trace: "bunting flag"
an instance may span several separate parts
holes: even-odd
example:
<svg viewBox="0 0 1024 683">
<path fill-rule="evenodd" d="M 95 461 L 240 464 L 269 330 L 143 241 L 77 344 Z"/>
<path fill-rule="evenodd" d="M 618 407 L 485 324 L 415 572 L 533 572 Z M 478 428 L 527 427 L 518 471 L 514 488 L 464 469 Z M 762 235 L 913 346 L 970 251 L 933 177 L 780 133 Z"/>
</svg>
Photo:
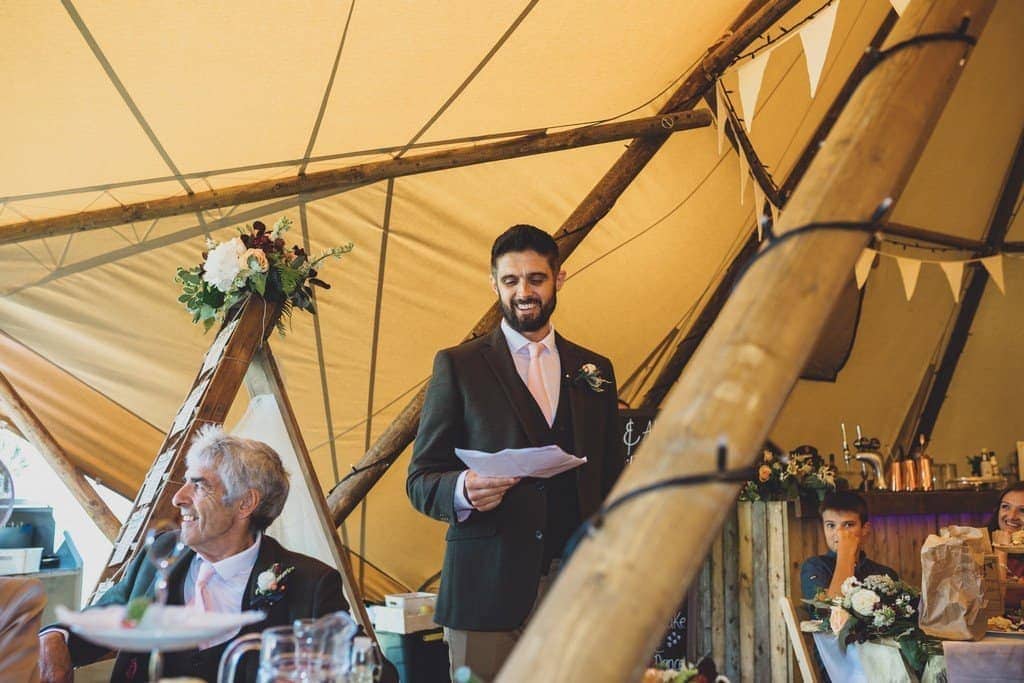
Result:
<svg viewBox="0 0 1024 683">
<path fill-rule="evenodd" d="M 960 261 L 946 261 L 939 263 L 950 285 L 955 303 L 959 303 L 962 284 L 962 279 L 964 268 L 964 262 Z"/>
<path fill-rule="evenodd" d="M 891 5 L 898 15 L 902 16 L 902 15 L 910 1 L 911 0 L 890 0 Z"/>
<path fill-rule="evenodd" d="M 749 165 L 742 149 L 738 149 L 738 159 L 740 178 L 740 205 L 743 206 L 745 199 L 745 191 L 750 175 Z"/>
<path fill-rule="evenodd" d="M 921 261 L 914 259 L 910 259 L 899 257 L 895 257 L 899 268 L 905 291 L 907 300 L 910 301 L 915 290 L 921 265 Z"/>
<path fill-rule="evenodd" d="M 752 123 L 755 113 L 758 98 L 767 64 L 774 47 L 765 50 L 750 60 L 745 60 L 738 70 L 739 91 L 744 124 L 749 133 L 752 129 Z"/>
<path fill-rule="evenodd" d="M 805 60 L 809 78 L 810 96 L 814 97 L 816 92 L 829 47 L 834 28 L 839 0 L 835 0 L 804 26 L 800 28 L 799 32 L 805 55 Z"/>
<path fill-rule="evenodd" d="M 716 104 L 717 138 L 718 152 L 719 157 L 721 157 L 725 139 L 726 138 L 725 127 L 729 119 L 726 104 L 726 94 L 724 85 L 719 78 L 717 91 Z"/>
<path fill-rule="evenodd" d="M 858 289 L 862 289 L 866 282 L 869 273 L 877 252 L 869 248 L 865 248 L 862 252 L 855 266 L 855 276 Z"/>
<path fill-rule="evenodd" d="M 1003 271 L 1002 254 L 992 256 L 979 259 L 986 270 L 999 289 L 1001 293 L 1005 294 L 1005 284 Z"/>
</svg>

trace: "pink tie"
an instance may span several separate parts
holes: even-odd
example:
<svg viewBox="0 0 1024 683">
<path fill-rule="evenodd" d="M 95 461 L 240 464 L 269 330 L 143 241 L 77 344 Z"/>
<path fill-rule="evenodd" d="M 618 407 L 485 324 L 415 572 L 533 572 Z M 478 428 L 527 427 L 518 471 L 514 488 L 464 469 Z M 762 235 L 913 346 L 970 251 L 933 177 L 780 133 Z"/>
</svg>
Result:
<svg viewBox="0 0 1024 683">
<path fill-rule="evenodd" d="M 550 427 L 552 418 L 549 398 L 543 380 L 540 357 L 543 347 L 539 342 L 529 342 L 530 360 L 527 375 L 527 386 Z"/>
<path fill-rule="evenodd" d="M 192 605 L 205 612 L 211 610 L 210 597 L 206 587 L 215 573 L 214 569 L 211 562 L 202 561 L 198 573 L 193 593 Z"/>
</svg>

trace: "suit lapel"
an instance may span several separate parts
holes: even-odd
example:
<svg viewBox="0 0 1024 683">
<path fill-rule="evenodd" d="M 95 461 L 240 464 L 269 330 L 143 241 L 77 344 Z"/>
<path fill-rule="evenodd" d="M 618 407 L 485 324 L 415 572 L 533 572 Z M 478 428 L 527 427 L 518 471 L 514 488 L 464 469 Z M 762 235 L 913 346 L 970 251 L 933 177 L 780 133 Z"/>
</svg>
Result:
<svg viewBox="0 0 1024 683">
<path fill-rule="evenodd" d="M 488 338 L 488 343 L 481 347 L 485 359 L 495 374 L 499 384 L 506 395 L 531 444 L 537 446 L 550 443 L 550 429 L 541 411 L 517 371 L 504 335 L 499 326 Z"/>
<path fill-rule="evenodd" d="M 275 563 L 279 561 L 279 552 L 281 548 L 277 542 L 264 533 L 261 538 L 259 551 L 248 580 L 243 596 L 242 607 L 243 611 L 253 609 L 252 605 L 257 587 L 257 581 L 259 574 L 268 569 Z"/>
<path fill-rule="evenodd" d="M 168 575 L 168 589 L 167 604 L 172 605 L 184 605 L 184 584 L 195 553 L 192 549 L 188 549 L 182 555 L 171 569 Z"/>
<path fill-rule="evenodd" d="M 581 349 L 556 333 L 556 341 L 561 362 L 562 390 L 569 392 L 569 406 L 573 429 L 574 454 L 578 457 L 588 457 L 588 462 L 577 469 L 577 482 L 578 500 L 581 512 L 594 509 L 600 501 L 600 487 L 601 463 L 590 457 L 595 453 L 590 447 L 592 440 L 590 436 L 595 433 L 603 433 L 602 411 L 589 411 L 588 406 L 594 399 L 587 394 L 591 391 L 574 379 L 582 365 L 588 361 Z"/>
</svg>

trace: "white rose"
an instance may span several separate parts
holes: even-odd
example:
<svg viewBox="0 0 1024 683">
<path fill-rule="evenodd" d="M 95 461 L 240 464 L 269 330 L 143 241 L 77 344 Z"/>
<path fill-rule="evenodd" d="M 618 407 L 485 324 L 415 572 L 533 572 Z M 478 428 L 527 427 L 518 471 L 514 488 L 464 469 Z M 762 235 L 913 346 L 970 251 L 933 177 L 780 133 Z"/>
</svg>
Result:
<svg viewBox="0 0 1024 683">
<path fill-rule="evenodd" d="M 224 292 L 228 292 L 233 282 L 240 270 L 239 258 L 246 250 L 240 238 L 236 237 L 219 245 L 209 253 L 204 267 L 203 279 L 211 285 Z"/>
<path fill-rule="evenodd" d="M 268 591 L 275 582 L 276 578 L 272 570 L 266 570 L 258 575 L 257 580 L 257 586 L 260 591 L 264 592 Z"/>
<path fill-rule="evenodd" d="M 878 594 L 871 590 L 865 589 L 860 589 L 851 595 L 851 603 L 854 610 L 860 614 L 867 616 L 871 615 L 875 607 L 880 601 Z"/>
</svg>

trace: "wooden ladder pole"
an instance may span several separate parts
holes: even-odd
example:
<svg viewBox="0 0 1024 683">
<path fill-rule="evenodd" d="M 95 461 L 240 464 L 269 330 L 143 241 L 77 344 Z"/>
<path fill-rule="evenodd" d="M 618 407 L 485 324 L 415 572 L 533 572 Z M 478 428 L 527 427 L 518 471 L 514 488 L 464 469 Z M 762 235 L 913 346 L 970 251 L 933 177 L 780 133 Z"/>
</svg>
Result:
<svg viewBox="0 0 1024 683">
<path fill-rule="evenodd" d="M 664 405 L 658 423 L 608 498 L 614 500 L 636 488 L 671 478 L 716 470 L 716 444 L 725 441 L 731 467 L 751 464 L 796 381 L 844 284 L 871 235 L 863 232 L 814 231 L 797 235 L 774 249 L 742 278 L 708 335 Z M 578 546 L 499 675 L 497 683 L 530 680 L 556 681 L 585 679 L 595 683 L 637 680 L 668 620 L 698 570 L 735 497 L 739 484 L 711 483 L 685 489 L 669 488 L 634 498 L 608 515 L 600 528 Z M 915 43 L 882 60 L 864 79 L 796 191 L 776 229 L 780 235 L 815 221 L 872 219 L 883 197 L 899 197 L 961 72 L 969 46 L 954 39 Z M 956 32 L 967 15 L 969 35 L 978 37 L 993 8 L 995 0 L 916 0 L 908 5 L 886 46 L 927 34 Z"/>
</svg>

